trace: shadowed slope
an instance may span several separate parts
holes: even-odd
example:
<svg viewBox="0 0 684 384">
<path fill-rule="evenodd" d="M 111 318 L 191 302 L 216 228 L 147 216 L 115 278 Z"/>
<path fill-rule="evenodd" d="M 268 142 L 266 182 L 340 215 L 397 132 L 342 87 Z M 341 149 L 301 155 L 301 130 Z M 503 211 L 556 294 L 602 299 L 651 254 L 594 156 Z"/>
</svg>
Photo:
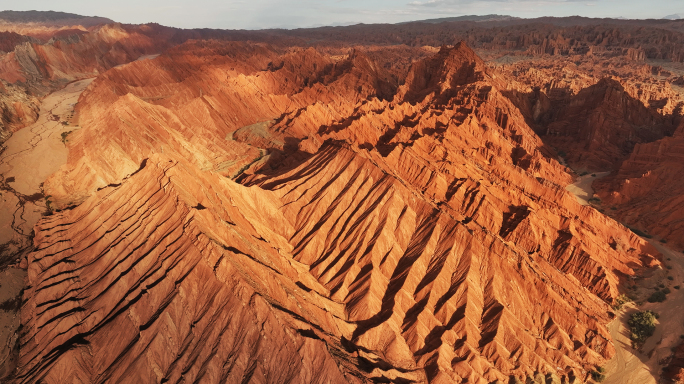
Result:
<svg viewBox="0 0 684 384">
<path fill-rule="evenodd" d="M 668 242 L 676 249 L 684 249 L 684 193 L 684 177 L 680 176 L 684 173 L 684 125 L 680 125 L 674 135 L 651 143 L 638 144 L 627 160 L 623 162 L 617 172 L 595 184 L 604 205 L 613 207 L 611 214 L 619 218 L 628 224 Z"/>
<path fill-rule="evenodd" d="M 267 192 L 242 187 L 215 175 L 200 172 L 186 164 L 156 155 L 138 172 L 120 186 L 106 188 L 75 209 L 59 213 L 41 222 L 37 242 L 41 246 L 29 257 L 29 276 L 23 322 L 21 369 L 16 381 L 26 383 L 63 381 L 91 383 L 137 382 L 146 383 L 185 380 L 209 382 L 293 382 L 344 381 L 344 374 L 355 374 L 355 367 L 339 368 L 332 356 L 350 358 L 338 345 L 326 346 L 327 332 L 335 331 L 335 321 L 327 312 L 328 307 L 335 313 L 336 303 L 299 289 L 295 282 L 316 286 L 303 267 L 286 257 L 289 247 L 283 236 L 293 231 Z"/>
<path fill-rule="evenodd" d="M 338 61 L 311 49 L 283 53 L 265 46 L 210 42 L 190 43 L 166 57 L 110 70 L 82 98 L 83 129 L 71 144 L 69 164 L 45 185 L 64 207 L 74 200 L 82 204 L 42 220 L 38 227 L 37 251 L 29 257 L 30 286 L 25 293 L 19 382 L 68 377 L 91 383 L 135 377 L 139 382 L 178 381 L 308 381 L 308 372 L 319 372 L 334 381 L 491 383 L 540 373 L 585 379 L 587 371 L 615 353 L 606 327 L 620 280 L 657 264 L 657 251 L 625 228 L 591 208 L 580 206 L 564 187 L 571 179 L 501 91 L 506 81 L 486 67 L 464 43 L 413 65 L 404 84 L 393 90 L 391 80 L 367 56 L 354 52 Z M 211 155 L 248 163 L 237 184 L 226 179 Z M 271 151 L 264 159 L 250 160 L 248 150 Z M 103 344 L 113 332 L 122 335 L 115 343 Z"/>
</svg>

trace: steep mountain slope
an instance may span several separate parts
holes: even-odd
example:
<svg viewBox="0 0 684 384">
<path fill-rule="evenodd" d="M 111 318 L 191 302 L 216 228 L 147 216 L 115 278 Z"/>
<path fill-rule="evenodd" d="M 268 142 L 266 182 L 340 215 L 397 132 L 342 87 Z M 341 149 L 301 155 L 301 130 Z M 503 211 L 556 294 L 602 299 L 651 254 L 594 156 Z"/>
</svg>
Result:
<svg viewBox="0 0 684 384">
<path fill-rule="evenodd" d="M 266 149 L 242 141 L 247 135 L 256 145 L 261 140 L 277 140 L 282 147 L 287 139 L 281 136 L 263 137 L 263 127 L 286 111 L 300 110 L 310 105 L 324 105 L 330 116 L 344 116 L 352 112 L 358 100 L 373 96 L 391 95 L 396 87 L 391 77 L 380 69 L 367 67 L 368 60 L 362 53 L 354 53 L 346 59 L 335 60 L 312 49 L 294 49 L 284 52 L 269 46 L 210 41 L 186 43 L 153 60 L 140 61 L 110 71 L 97 79 L 91 88 L 84 93 L 78 107 L 81 123 L 90 129 L 75 132 L 70 144 L 70 157 L 67 166 L 46 181 L 45 188 L 59 206 L 67 206 L 79 201 L 96 189 L 116 182 L 136 169 L 144 158 L 153 152 L 176 153 L 204 169 L 211 169 L 231 177 L 240 173 L 245 167 L 266 154 Z M 140 140 L 142 128 L 146 140 Z"/>
<path fill-rule="evenodd" d="M 83 30 L 64 30 L 57 36 L 53 36 L 45 43 L 34 38 L 12 33 L 0 32 L 2 43 L 0 55 L 0 107 L 2 111 L 0 118 L 0 143 L 4 142 L 11 133 L 36 121 L 39 107 L 39 98 L 76 80 L 92 77 L 113 67 L 133 61 L 144 55 L 158 53 L 169 46 L 168 42 L 147 37 L 150 28 L 134 26 L 126 30 L 120 25 L 113 24 L 97 27 L 90 32 Z M 23 23 L 17 24 L 29 30 L 38 26 Z M 0 24 L 0 30 L 5 28 Z"/>
<path fill-rule="evenodd" d="M 92 77 L 112 67 L 134 60 L 147 53 L 156 53 L 170 44 L 157 45 L 154 40 L 142 35 L 154 29 L 148 27 L 130 26 L 128 30 L 119 25 L 97 26 L 112 21 L 51 12 L 0 12 L 0 64 L 0 272 L 5 276 L 24 276 L 19 263 L 33 247 L 34 225 L 44 211 L 51 211 L 50 197 L 43 194 L 42 185 L 45 177 L 61 165 L 63 145 L 70 131 L 77 128 L 78 116 L 73 115 L 74 104 L 63 90 L 69 88 L 79 80 Z M 23 278 L 5 278 L 0 285 L 0 329 L 0 342 L 3 346 L 0 353 L 0 381 L 5 382 L 7 374 L 14 371 L 17 354 L 18 316 L 21 299 L 15 295 L 24 289 Z M 12 141 L 10 136 L 25 128 Z"/>
<path fill-rule="evenodd" d="M 96 80 L 78 102 L 84 128 L 74 136 L 67 165 L 44 185 L 63 210 L 37 224 L 36 251 L 28 256 L 29 278 L 22 315 L 21 354 L 16 382 L 145 382 L 304 381 L 326 377 L 330 382 L 451 382 L 487 383 L 544 375 L 585 380 L 588 371 L 615 353 L 606 327 L 620 281 L 658 263 L 656 250 L 624 227 L 588 207 L 580 206 L 564 187 L 571 179 L 503 92 L 507 82 L 462 43 L 414 63 L 404 79 L 397 80 L 361 49 L 339 58 L 311 49 L 285 50 L 257 44 L 191 42 L 155 59 L 114 68 Z M 231 159 L 240 167 L 236 172 L 224 163 Z"/>
<path fill-rule="evenodd" d="M 617 169 L 623 160 L 627 158 L 637 144 L 651 142 L 673 134 L 674 130 L 672 119 L 648 108 L 642 101 L 632 97 L 621 83 L 615 79 L 605 78 L 594 84 L 580 90 L 574 95 L 554 98 L 539 90 L 528 95 L 529 100 L 516 100 L 529 121 L 536 123 L 537 131 L 546 143 L 556 148 L 575 169 L 594 171 L 601 171 Z"/>
<path fill-rule="evenodd" d="M 661 239 L 666 239 L 674 249 L 684 249 L 684 210 L 682 209 L 684 201 L 684 180 L 681 176 L 684 169 L 684 125 L 680 125 L 674 135 L 654 142 L 637 145 L 631 155 L 620 167 L 616 173 L 596 184 L 599 195 L 605 205 L 611 208 L 611 215 L 619 218 L 626 223 Z"/>
<path fill-rule="evenodd" d="M 38 105 L 39 101 L 35 98 L 25 93 L 24 89 L 15 85 L 4 82 L 0 82 L 0 144 L 7 140 L 12 133 L 36 121 L 38 117 Z"/>
<path fill-rule="evenodd" d="M 44 191 L 57 211 L 36 226 L 35 251 L 15 269 L 30 268 L 23 300 L 13 297 L 0 307 L 8 318 L 22 306 L 21 349 L 17 372 L 12 382 L 325 382 L 406 382 L 505 383 L 535 378 L 583 380 L 615 352 L 605 325 L 614 317 L 611 305 L 628 279 L 658 265 L 658 253 L 629 230 L 591 208 L 580 206 L 564 189 L 573 173 L 555 160 L 559 151 L 575 171 L 616 169 L 594 186 L 609 216 L 682 249 L 682 107 L 684 79 L 682 21 L 612 21 L 579 18 L 505 19 L 266 31 L 183 30 L 155 25 L 124 25 L 66 14 L 0 14 L 0 31 L 0 58 L 0 141 L 37 119 L 42 96 L 74 80 L 98 76 L 67 116 L 83 126 L 57 145 L 69 147 L 69 163 L 44 183 Z M 463 38 L 489 61 L 485 63 L 464 44 L 437 48 Z"/>
<path fill-rule="evenodd" d="M 0 66 L 1 79 L 11 83 L 22 83 L 34 94 L 43 94 L 56 86 L 80 78 L 91 77 L 109 68 L 132 61 L 145 54 L 158 53 L 160 48 L 153 39 L 147 37 L 139 28 L 130 32 L 115 24 L 100 27 L 89 33 L 75 33 L 51 40 L 46 43 L 28 42 L 15 46 L 14 50 L 1 57 Z"/>
<path fill-rule="evenodd" d="M 13 51 L 16 46 L 26 42 L 30 42 L 32 40 L 30 37 L 21 35 L 14 32 L 8 32 L 4 31 L 0 33 L 0 51 L 5 52 L 9 52 Z"/>
<path fill-rule="evenodd" d="M 286 257 L 289 248 L 286 238 L 293 232 L 269 192 L 242 187 L 216 174 L 199 171 L 195 166 L 156 154 L 144 163 L 142 169 L 120 186 L 106 188 L 75 209 L 59 213 L 43 221 L 37 238 L 38 250 L 29 257 L 29 287 L 25 296 L 32 297 L 22 313 L 24 324 L 18 382 L 137 382 L 141 383 L 190 381 L 217 382 L 341 382 L 360 374 L 351 362 L 338 367 L 340 358 L 353 360 L 338 342 L 325 333 L 337 331 L 339 305 L 304 288 L 317 285 L 303 266 Z"/>
</svg>

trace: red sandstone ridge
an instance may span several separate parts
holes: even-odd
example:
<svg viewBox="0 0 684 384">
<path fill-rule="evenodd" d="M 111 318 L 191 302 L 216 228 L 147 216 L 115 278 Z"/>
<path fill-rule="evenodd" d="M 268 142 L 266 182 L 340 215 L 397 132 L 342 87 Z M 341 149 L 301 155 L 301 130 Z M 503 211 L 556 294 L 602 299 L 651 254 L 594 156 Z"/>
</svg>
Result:
<svg viewBox="0 0 684 384">
<path fill-rule="evenodd" d="M 0 82 L 0 144 L 4 142 L 15 131 L 36 121 L 38 117 L 39 108 L 37 99 L 26 94 L 20 87 L 4 82 Z"/>
<path fill-rule="evenodd" d="M 651 143 L 637 145 L 628 159 L 622 164 L 617 173 L 597 183 L 598 193 L 605 206 L 611 207 L 611 214 L 636 228 L 662 239 L 668 240 L 675 249 L 684 249 L 684 195 L 680 192 L 684 190 L 684 180 L 681 176 L 684 171 L 684 125 L 680 125 L 674 135 Z"/>
<path fill-rule="evenodd" d="M 28 382 L 60 380 L 91 382 L 131 382 L 146 383 L 187 379 L 209 382 L 237 382 L 253 380 L 264 382 L 353 382 L 363 378 L 356 359 L 342 345 L 338 334 L 349 327 L 344 321 L 340 305 L 318 293 L 325 292 L 302 265 L 287 256 L 291 249 L 286 240 L 294 231 L 279 209 L 272 192 L 243 187 L 215 173 L 202 172 L 190 164 L 155 155 L 146 161 L 143 168 L 120 186 L 105 188 L 79 207 L 45 219 L 36 241 L 40 249 L 30 257 L 29 280 L 31 302 L 23 313 L 27 329 L 22 344 L 21 370 L 15 382 Z"/>
<path fill-rule="evenodd" d="M 0 30 L 8 31 L 32 37 L 46 42 L 52 38 L 82 33 L 86 33 L 88 29 L 101 25 L 113 23 L 113 21 L 109 19 L 101 17 L 91 17 L 61 12 L 47 11 L 6 11 L 0 11 Z M 12 50 L 3 49 L 4 51 L 8 52 Z"/>
<path fill-rule="evenodd" d="M 677 65 L 649 59 L 682 60 L 683 21 L 605 21 L 574 18 L 530 21 L 446 22 L 273 31 L 181 30 L 154 25 L 102 25 L 97 21 L 13 25 L 0 52 L 0 139 L 36 119 L 38 97 L 75 79 L 98 76 L 76 106 L 82 128 L 68 135 L 69 163 L 43 185 L 57 211 L 37 226 L 36 251 L 29 258 L 29 285 L 25 291 L 21 361 L 15 382 L 293 381 L 507 383 L 512 377 L 580 379 L 615 352 L 605 325 L 614 315 L 608 304 L 622 291 L 620 283 L 658 263 L 655 251 L 627 229 L 589 207 L 580 207 L 564 189 L 573 177 L 555 160 L 557 151 L 566 152 L 570 167 L 620 170 L 596 185 L 606 210 L 625 223 L 682 247 L 680 164 L 682 129 L 669 138 L 681 119 L 683 74 Z M 158 58 L 125 64 L 147 54 L 162 52 Z M 448 45 L 462 37 L 485 61 L 464 44 Z"/>
<path fill-rule="evenodd" d="M 0 30 L 18 30 L 28 35 L 20 35 L 14 32 L 0 32 L 0 120 L 0 143 L 5 141 L 13 132 L 34 122 L 37 118 L 39 98 L 62 87 L 67 83 L 77 80 L 96 76 L 110 68 L 133 61 L 146 54 L 158 53 L 171 45 L 168 36 L 161 36 L 149 26 L 122 26 L 117 24 L 94 26 L 88 23 L 91 29 L 63 29 L 61 24 L 48 24 L 60 30 L 49 32 L 50 36 L 44 40 L 34 37 L 31 31 L 43 31 L 44 24 L 33 22 L 3 24 L 1 17 L 7 17 L 8 12 L 0 12 Z M 20 12 L 14 19 L 28 16 Z"/>
<path fill-rule="evenodd" d="M 55 381 L 108 382 L 245 381 L 418 382 L 492 383 L 540 375 L 585 380 L 588 371 L 615 353 L 605 324 L 614 316 L 610 305 L 619 292 L 619 283 L 646 267 L 657 265 L 657 251 L 627 229 L 591 208 L 582 206 L 563 188 L 571 179 L 504 92 L 507 79 L 489 68 L 463 43 L 423 59 L 421 53 L 403 78 L 394 78 L 403 72 L 378 63 L 382 51 L 358 49 L 339 58 L 316 49 L 283 48 L 260 44 L 194 41 L 151 59 L 109 70 L 92 83 L 79 102 L 82 129 L 69 141 L 69 163 L 44 185 L 63 210 L 38 222 L 22 316 L 21 354 L 15 382 Z"/>
<path fill-rule="evenodd" d="M 13 51 L 16 46 L 21 44 L 32 40 L 29 37 L 18 34 L 14 32 L 10 32 L 2 31 L 0 34 L 0 51 L 9 52 Z"/>
<path fill-rule="evenodd" d="M 606 78 L 595 84 L 578 91 L 576 95 L 554 98 L 539 90 L 529 93 L 527 101 L 515 92 L 513 98 L 529 120 L 535 124 L 544 141 L 558 150 L 573 168 L 592 171 L 600 171 L 616 169 L 623 160 L 627 158 L 637 144 L 651 142 L 672 134 L 674 127 L 670 119 L 646 107 L 643 102 L 632 97 L 617 80 Z"/>
<path fill-rule="evenodd" d="M 444 104 L 454 97 L 459 86 L 472 83 L 484 79 L 485 63 L 463 42 L 461 42 L 453 48 L 442 47 L 438 53 L 431 58 L 417 62 L 410 71 L 406 80 L 406 84 L 399 96 L 404 101 L 416 103 L 424 100 L 426 96 L 433 94 L 437 98 L 441 98 Z"/>
<path fill-rule="evenodd" d="M 278 50 L 266 45 L 196 41 L 182 45 L 155 59 L 136 62 L 107 72 L 97 79 L 83 94 L 78 106 L 81 124 L 89 129 L 75 132 L 70 144 L 69 163 L 45 182 L 46 188 L 60 207 L 82 199 L 96 189 L 118 181 L 135 170 L 143 159 L 153 152 L 176 153 L 204 169 L 212 169 L 226 176 L 234 177 L 267 154 L 267 146 L 284 146 L 287 140 L 284 134 L 269 134 L 262 128 L 286 112 L 301 113 L 308 107 L 323 107 L 329 117 L 348 116 L 359 101 L 371 97 L 391 97 L 396 87 L 391 77 L 360 52 L 352 52 L 346 59 L 336 60 L 313 49 Z M 145 138 L 141 140 L 141 129 Z"/>
<path fill-rule="evenodd" d="M 51 39 L 46 43 L 41 43 L 34 40 L 15 46 L 13 50 L 0 57 L 0 78 L 11 83 L 22 83 L 34 94 L 43 94 L 54 88 L 59 84 L 81 78 L 92 77 L 112 67 L 132 61 L 145 54 L 157 53 L 166 46 L 147 36 L 142 28 L 127 30 L 119 25 L 113 24 L 99 27 L 88 33 L 76 33 Z"/>
</svg>

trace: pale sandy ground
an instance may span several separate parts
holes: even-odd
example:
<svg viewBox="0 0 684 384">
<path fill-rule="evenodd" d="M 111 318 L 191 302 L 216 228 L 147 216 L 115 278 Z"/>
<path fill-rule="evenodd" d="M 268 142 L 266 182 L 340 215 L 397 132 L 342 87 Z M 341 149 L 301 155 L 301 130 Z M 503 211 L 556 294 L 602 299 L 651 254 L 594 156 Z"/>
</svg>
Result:
<svg viewBox="0 0 684 384">
<path fill-rule="evenodd" d="M 575 195 L 579 203 L 583 205 L 589 205 L 588 200 L 593 197 L 594 192 L 592 188 L 592 183 L 596 180 L 603 177 L 607 176 L 611 172 L 599 172 L 599 173 L 590 174 L 585 175 L 578 178 L 574 183 L 567 186 L 566 189 L 567 190 Z"/>
<path fill-rule="evenodd" d="M 41 185 L 47 177 L 58 170 L 60 166 L 66 163 L 68 152 L 61 138 L 62 132 L 75 131 L 78 126 L 64 125 L 60 121 L 68 121 L 73 113 L 74 105 L 82 92 L 93 79 L 86 79 L 69 84 L 63 89 L 47 96 L 42 101 L 39 118 L 37 122 L 14 133 L 4 145 L 5 149 L 0 154 L 0 180 L 7 180 L 14 176 L 15 181 L 6 183 L 13 191 L 0 191 L 0 244 L 6 243 L 19 235 L 20 237 L 28 236 L 45 209 L 45 200 L 41 199 L 35 202 L 21 202 L 21 197 L 30 196 L 41 192 Z M 59 116 L 56 122 L 53 115 Z"/>
<path fill-rule="evenodd" d="M 639 351 L 632 350 L 627 323 L 630 314 L 637 311 L 636 305 L 632 304 L 626 306 L 619 314 L 618 318 L 609 325 L 609 329 L 614 340 L 617 353 L 606 367 L 608 377 L 604 383 L 613 384 L 641 384 L 666 383 L 664 379 L 660 381 L 660 374 L 673 350 L 681 342 L 680 335 L 684 335 L 684 257 L 682 253 L 673 251 L 657 241 L 650 241 L 664 256 L 664 265 L 671 266 L 671 270 L 665 269 L 659 270 L 651 277 L 638 282 L 638 291 L 639 301 L 643 301 L 638 310 L 651 310 L 660 315 L 654 336 L 650 337 Z M 667 300 L 661 303 L 648 303 L 645 299 L 654 291 L 653 287 L 661 283 L 671 288 L 671 293 L 667 295 Z M 674 285 L 680 285 L 682 289 L 673 289 Z M 674 277 L 672 281 L 666 279 L 667 275 Z"/>
<path fill-rule="evenodd" d="M 684 335 L 684 254 L 674 251 L 658 241 L 648 240 L 664 255 L 664 266 L 670 266 L 672 269 L 660 268 L 647 278 L 638 279 L 636 283 L 638 289 L 630 294 L 637 296 L 636 303 L 627 303 L 608 327 L 615 344 L 616 354 L 606 365 L 606 379 L 603 384 L 648 384 L 665 383 L 659 377 L 674 349 L 681 342 L 680 335 Z M 639 310 L 651 310 L 661 315 L 654 335 L 647 340 L 640 350 L 632 349 L 628 324 L 630 315 Z M 574 183 L 565 188 L 574 194 L 580 204 L 587 205 L 594 192 L 591 186 L 594 180 L 607 176 L 610 172 L 599 172 L 595 177 L 590 174 L 581 177 Z M 672 291 L 667 296 L 667 300 L 661 303 L 648 303 L 646 299 L 659 284 L 665 284 Z M 681 286 L 681 290 L 673 289 L 677 285 Z M 666 276 L 672 276 L 673 280 L 668 280 Z"/>
<path fill-rule="evenodd" d="M 74 131 L 79 127 L 72 125 L 74 106 L 82 92 L 93 79 L 88 79 L 69 84 L 63 89 L 47 96 L 42 101 L 39 118 L 37 122 L 14 133 L 8 141 L 4 143 L 4 148 L 0 153 L 0 181 L 7 189 L 0 189 L 0 256 L 16 254 L 17 250 L 26 248 L 30 243 L 32 229 L 46 209 L 45 198 L 40 198 L 35 201 L 26 201 L 27 197 L 41 192 L 41 185 L 47 177 L 58 170 L 60 166 L 66 163 L 68 152 L 61 136 L 62 132 Z M 20 324 L 19 311 L 26 272 L 15 265 L 0 271 L 0 380 L 14 368 L 12 354 L 18 337 L 17 330 Z M 62 125 L 63 121 L 69 121 L 71 125 Z M 11 182 L 7 182 L 10 177 L 15 179 Z"/>
<path fill-rule="evenodd" d="M 149 60 L 153 59 L 159 56 L 159 54 L 153 54 L 149 55 L 144 55 L 135 60 L 137 61 L 148 60 Z"/>
</svg>

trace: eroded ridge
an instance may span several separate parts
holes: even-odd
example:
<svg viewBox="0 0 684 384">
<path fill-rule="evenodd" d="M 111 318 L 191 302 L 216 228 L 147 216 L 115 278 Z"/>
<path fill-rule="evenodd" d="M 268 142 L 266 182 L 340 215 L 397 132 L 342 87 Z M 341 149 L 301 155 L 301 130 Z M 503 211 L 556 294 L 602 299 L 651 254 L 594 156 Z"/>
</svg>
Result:
<svg viewBox="0 0 684 384">
<path fill-rule="evenodd" d="M 403 84 L 384 94 L 383 72 L 366 57 L 355 52 L 333 64 L 313 50 L 297 50 L 280 60 L 276 52 L 261 48 L 251 64 L 240 54 L 249 46 L 226 44 L 238 53 L 217 56 L 222 44 L 212 41 L 207 55 L 213 59 L 203 74 L 191 75 L 188 67 L 170 68 L 145 85 L 134 69 L 156 73 L 153 66 L 172 63 L 165 56 L 110 71 L 83 95 L 83 128 L 73 140 L 68 164 L 45 185 L 67 205 L 70 199 L 82 203 L 39 222 L 36 240 L 38 249 L 29 256 L 29 287 L 25 293 L 19 382 L 58 381 L 65 377 L 83 382 L 232 381 L 304 381 L 325 377 L 333 381 L 450 382 L 488 383 L 538 375 L 586 379 L 589 370 L 615 353 L 607 328 L 619 282 L 658 262 L 656 250 L 621 225 L 578 202 L 563 188 L 571 179 L 502 91 L 506 79 L 490 69 L 463 43 L 413 64 Z M 247 167 L 237 175 L 220 168 L 210 153 L 215 150 L 223 157 L 237 156 Z M 304 57 L 319 58 L 324 70 L 292 64 Z M 208 77 L 229 79 L 216 89 L 205 89 Z M 242 147 L 269 153 L 256 163 Z M 269 120 L 256 119 L 251 104 L 261 105 L 259 100 L 274 101 L 256 110 Z M 112 101 L 109 108 L 99 109 L 87 99 Z M 218 112 L 236 104 L 232 122 Z M 95 156 L 97 150 L 122 160 L 120 164 Z M 208 47 L 192 43 L 172 55 Z M 170 87 L 176 91 L 171 96 L 147 99 Z M 181 143 L 197 143 L 202 151 L 188 151 Z M 361 98 L 334 98 L 366 91 Z M 200 121 L 202 129 L 194 131 L 192 121 Z"/>
<path fill-rule="evenodd" d="M 269 193 L 239 186 L 217 175 L 203 174 L 199 180 L 189 166 L 155 155 L 142 170 L 119 187 L 106 188 L 77 208 L 58 213 L 41 222 L 37 241 L 41 247 L 30 256 L 29 281 L 24 309 L 20 369 L 16 382 L 26 383 L 63 381 L 76 382 L 177 382 L 183 380 L 211 382 L 239 382 L 243 381 L 282 382 L 354 381 L 356 366 L 334 360 L 349 358 L 336 339 L 327 345 L 328 332 L 337 332 L 338 305 L 300 286 L 317 287 L 303 267 L 286 256 L 289 248 L 285 239 L 291 228 L 273 203 Z"/>
</svg>

